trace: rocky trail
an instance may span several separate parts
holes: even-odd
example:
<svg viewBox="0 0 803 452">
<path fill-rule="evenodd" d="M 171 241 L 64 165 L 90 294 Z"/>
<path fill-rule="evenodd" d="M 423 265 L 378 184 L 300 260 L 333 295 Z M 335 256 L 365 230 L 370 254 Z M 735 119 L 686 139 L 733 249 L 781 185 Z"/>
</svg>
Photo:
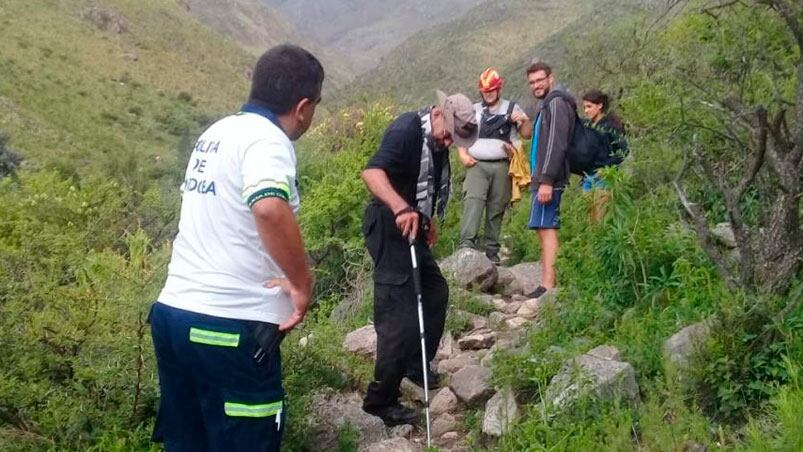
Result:
<svg viewBox="0 0 803 452">
<path fill-rule="evenodd" d="M 430 405 L 433 445 L 444 451 L 469 451 L 471 444 L 465 424 L 466 416 L 479 410 L 483 435 L 498 437 L 504 435 L 518 418 L 522 409 L 514 391 L 508 387 L 497 388 L 492 385 L 492 359 L 497 352 L 527 353 L 527 338 L 531 332 L 539 327 L 539 312 L 546 306 L 557 302 L 557 292 L 552 290 L 537 298 L 529 299 L 522 294 L 533 292 L 540 279 L 539 263 L 523 263 L 512 267 L 496 266 L 481 253 L 473 250 L 461 249 L 440 263 L 444 274 L 453 281 L 452 292 L 471 291 L 475 301 L 481 305 L 488 314 L 484 316 L 464 311 L 450 309 L 449 314 L 461 317 L 467 328 L 457 335 L 445 331 L 433 364 L 441 378 L 439 388 L 430 391 Z M 315 397 L 311 411 L 314 415 L 318 442 L 324 451 L 336 446 L 338 432 L 347 424 L 359 432 L 359 451 L 371 452 L 392 451 L 420 451 L 426 448 L 426 430 L 423 412 L 424 390 L 405 378 L 401 385 L 402 403 L 422 409 L 419 425 L 403 425 L 387 429 L 379 418 L 364 413 L 361 408 L 363 393 L 321 394 Z M 557 410 L 570 406 L 573 401 L 583 397 L 617 399 L 639 404 L 639 391 L 633 366 L 622 360 L 618 349 L 608 345 L 600 345 L 583 354 L 567 360 L 551 381 L 544 395 L 544 405 Z M 668 340 L 664 351 L 670 363 L 681 364 L 704 336 L 699 327 L 689 327 Z M 371 323 L 347 334 L 343 346 L 346 350 L 373 360 L 375 356 L 376 334 Z"/>
</svg>

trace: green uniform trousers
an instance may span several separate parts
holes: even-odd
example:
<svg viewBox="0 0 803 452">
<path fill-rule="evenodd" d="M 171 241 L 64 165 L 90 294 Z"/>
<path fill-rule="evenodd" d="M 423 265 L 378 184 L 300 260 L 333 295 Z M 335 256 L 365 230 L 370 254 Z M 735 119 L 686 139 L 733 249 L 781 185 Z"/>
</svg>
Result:
<svg viewBox="0 0 803 452">
<path fill-rule="evenodd" d="M 466 177 L 463 184 L 464 208 L 461 223 L 460 246 L 476 248 L 480 224 L 484 210 L 485 214 L 484 241 L 486 253 L 490 255 L 498 253 L 500 246 L 499 240 L 504 212 L 510 203 L 511 195 L 511 179 L 508 173 L 509 169 L 509 160 L 499 161 L 478 161 L 476 165 L 467 169 Z"/>
</svg>

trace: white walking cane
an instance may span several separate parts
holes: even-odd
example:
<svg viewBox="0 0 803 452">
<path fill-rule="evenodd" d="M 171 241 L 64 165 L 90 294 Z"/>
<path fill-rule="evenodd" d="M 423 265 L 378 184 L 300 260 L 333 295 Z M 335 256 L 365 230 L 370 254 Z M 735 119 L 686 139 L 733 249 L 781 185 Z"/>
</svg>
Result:
<svg viewBox="0 0 803 452">
<path fill-rule="evenodd" d="M 431 447 L 431 431 L 429 401 L 428 374 L 428 366 L 426 354 L 424 323 L 422 301 L 422 288 L 420 271 L 418 267 L 417 257 L 415 249 L 415 238 L 412 232 L 409 236 L 410 251 L 412 262 L 414 288 L 417 299 L 417 304 L 418 318 L 421 346 L 423 379 L 424 389 L 424 401 L 426 421 L 427 441 L 427 447 Z"/>
</svg>

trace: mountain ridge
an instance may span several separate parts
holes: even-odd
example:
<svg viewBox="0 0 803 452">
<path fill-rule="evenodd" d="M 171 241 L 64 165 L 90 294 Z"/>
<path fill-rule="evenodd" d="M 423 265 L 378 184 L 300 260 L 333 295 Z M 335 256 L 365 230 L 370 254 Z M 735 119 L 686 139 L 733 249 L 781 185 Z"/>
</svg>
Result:
<svg viewBox="0 0 803 452">
<path fill-rule="evenodd" d="M 637 14 L 654 1 L 626 0 L 609 0 L 596 4 L 581 1 L 567 2 L 555 0 L 545 0 L 536 5 L 524 0 L 504 0 L 476 7 L 458 20 L 412 37 L 399 46 L 376 68 L 360 76 L 350 85 L 336 94 L 338 104 L 345 105 L 356 99 L 363 101 L 378 97 L 390 97 L 406 107 L 414 108 L 433 99 L 435 90 L 462 91 L 472 98 L 476 97 L 476 78 L 487 66 L 497 67 L 506 79 L 506 97 L 531 102 L 525 79 L 524 69 L 535 59 L 545 60 L 559 70 L 561 65 L 561 54 L 566 42 L 607 26 L 622 17 Z"/>
<path fill-rule="evenodd" d="M 345 62 L 345 58 L 341 53 L 331 48 L 326 48 L 314 39 L 301 33 L 276 10 L 260 0 L 181 0 L 187 12 L 212 29 L 241 46 L 250 53 L 258 56 L 268 48 L 283 43 L 292 43 L 308 49 L 320 59 L 326 70 L 325 91 L 335 90 L 343 87 L 357 75 Z"/>
<path fill-rule="evenodd" d="M 387 0 L 329 0 L 322 2 L 315 0 L 260 0 L 265 4 L 278 11 L 301 32 L 316 40 L 327 49 L 339 51 L 358 75 L 377 66 L 382 56 L 387 54 L 409 37 L 424 30 L 452 21 L 474 7 L 489 2 L 489 0 L 443 0 L 437 3 L 426 0 L 413 0 L 402 2 Z"/>
</svg>

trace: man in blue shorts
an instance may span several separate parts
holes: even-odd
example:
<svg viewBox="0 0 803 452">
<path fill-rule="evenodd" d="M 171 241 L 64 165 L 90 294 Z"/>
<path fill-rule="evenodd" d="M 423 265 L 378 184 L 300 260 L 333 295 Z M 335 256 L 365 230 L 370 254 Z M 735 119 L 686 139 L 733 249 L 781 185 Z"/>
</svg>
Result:
<svg viewBox="0 0 803 452">
<path fill-rule="evenodd" d="M 182 187 L 182 201 L 178 235 L 175 239 L 165 285 L 149 316 L 159 376 L 160 403 L 153 436 L 154 441 L 163 442 L 167 452 L 238 451 L 278 451 L 286 420 L 279 345 L 284 334 L 304 319 L 309 304 L 313 283 L 296 218 L 299 202 L 295 151 L 292 143 L 307 131 L 319 102 L 324 72 L 318 60 L 305 49 L 285 44 L 266 51 L 254 68 L 250 96 L 241 110 L 214 123 L 201 135 L 193 148 Z"/>
<path fill-rule="evenodd" d="M 551 68 L 543 62 L 533 63 L 527 70 L 528 82 L 534 96 L 542 101 L 538 110 L 534 128 L 531 152 L 532 184 L 532 206 L 528 227 L 538 231 L 541 248 L 542 283 L 533 292 L 527 295 L 532 298 L 539 297 L 548 290 L 556 286 L 555 262 L 559 246 L 558 231 L 560 224 L 560 203 L 563 190 L 569 179 L 568 152 L 575 122 L 576 104 L 571 95 L 557 87 Z"/>
</svg>

